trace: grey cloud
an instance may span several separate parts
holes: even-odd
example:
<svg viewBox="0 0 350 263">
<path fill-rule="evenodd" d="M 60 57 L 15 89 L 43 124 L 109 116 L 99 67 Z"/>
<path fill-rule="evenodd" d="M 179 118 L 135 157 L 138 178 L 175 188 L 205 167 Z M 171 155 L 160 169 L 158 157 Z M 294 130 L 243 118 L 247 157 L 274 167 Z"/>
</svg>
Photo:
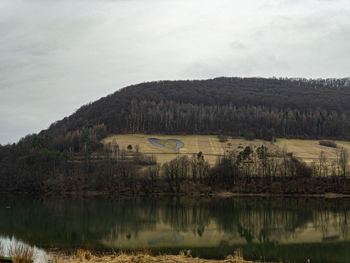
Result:
<svg viewBox="0 0 350 263">
<path fill-rule="evenodd" d="M 54 1 L 37 0 L 29 1 L 0 1 L 0 143 L 15 142 L 22 136 L 48 127 L 50 123 L 72 113 L 80 106 L 128 85 L 140 82 L 164 79 L 184 79 L 209 78 L 219 76 L 261 76 L 340 77 L 347 76 L 350 64 L 349 55 L 350 26 L 348 22 L 350 6 L 347 0 L 294 0 L 261 0 L 243 1 L 221 0 L 152 0 L 76 1 L 72 0 Z"/>
<path fill-rule="evenodd" d="M 234 41 L 230 43 L 229 46 L 233 49 L 242 49 L 246 48 L 246 44 L 245 46 L 242 42 L 238 41 Z"/>
</svg>

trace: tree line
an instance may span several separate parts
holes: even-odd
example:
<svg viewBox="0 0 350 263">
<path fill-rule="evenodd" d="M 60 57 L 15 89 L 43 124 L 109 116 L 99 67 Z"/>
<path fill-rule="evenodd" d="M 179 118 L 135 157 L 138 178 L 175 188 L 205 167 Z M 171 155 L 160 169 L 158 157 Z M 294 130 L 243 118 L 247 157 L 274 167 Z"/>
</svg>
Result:
<svg viewBox="0 0 350 263">
<path fill-rule="evenodd" d="M 290 138 L 310 138 L 317 139 L 321 138 L 350 140 L 350 119 L 348 114 L 339 114 L 334 111 L 330 112 L 320 109 L 313 109 L 302 111 L 295 109 L 277 109 L 272 106 L 268 107 L 262 106 L 246 106 L 238 107 L 231 104 L 222 106 L 218 105 L 214 106 L 210 106 L 176 103 L 173 101 L 162 101 L 158 103 L 143 100 L 139 102 L 135 98 L 131 102 L 130 112 L 125 115 L 124 120 L 124 126 L 119 126 L 120 132 L 128 133 L 134 133 L 195 134 L 222 134 L 250 139 L 259 138 L 267 140 L 272 140 L 277 137 Z"/>
<path fill-rule="evenodd" d="M 141 153 L 138 145 L 124 147 L 120 147 L 116 141 L 104 144 L 100 143 L 100 139 L 104 136 L 107 128 L 103 125 L 97 125 L 57 137 L 32 135 L 25 138 L 16 145 L 11 145 L 0 147 L 0 192 L 50 193 L 93 193 L 137 195 L 142 194 L 162 194 L 166 193 L 181 194 L 210 194 L 222 191 L 232 192 L 293 194 L 298 193 L 350 193 L 349 164 L 349 155 L 345 148 L 336 147 L 336 159 L 329 160 L 322 151 L 317 161 L 307 164 L 284 150 L 280 150 L 271 143 L 264 145 L 250 146 L 226 153 L 218 158 L 216 164 L 212 166 L 207 162 L 204 155 L 200 152 L 191 156 L 181 155 L 174 159 L 161 165 L 157 161 L 155 156 Z"/>
</svg>

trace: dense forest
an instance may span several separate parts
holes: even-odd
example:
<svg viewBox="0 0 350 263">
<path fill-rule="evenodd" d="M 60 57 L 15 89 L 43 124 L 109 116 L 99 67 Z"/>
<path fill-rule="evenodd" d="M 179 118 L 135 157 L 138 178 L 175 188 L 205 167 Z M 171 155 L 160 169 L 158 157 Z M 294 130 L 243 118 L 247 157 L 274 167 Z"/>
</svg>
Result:
<svg viewBox="0 0 350 263">
<path fill-rule="evenodd" d="M 107 133 L 148 133 L 217 134 L 221 133 L 232 136 L 246 136 L 250 138 L 257 138 L 270 139 L 274 137 L 299 138 L 307 138 L 350 139 L 350 103 L 350 79 L 307 80 L 303 79 L 273 79 L 251 78 L 219 78 L 203 81 L 165 81 L 145 83 L 128 87 L 88 105 L 81 107 L 76 113 L 53 124 L 41 134 L 61 135 L 71 131 L 77 130 L 84 126 L 102 124 L 106 125 Z"/>
<path fill-rule="evenodd" d="M 308 193 L 321 194 L 329 192 L 350 194 L 350 181 L 348 177 L 348 153 L 343 149 L 338 149 L 338 157 L 336 163 L 329 163 L 322 155 L 318 161 L 308 166 L 288 152 L 277 152 L 263 145 L 259 148 L 247 148 L 228 153 L 219 158 L 215 166 L 211 167 L 200 152 L 192 157 L 182 156 L 160 166 L 154 157 L 140 153 L 135 145 L 128 149 L 120 148 L 117 143 L 102 145 L 101 140 L 112 133 L 216 134 L 222 136 L 242 136 L 248 139 L 262 138 L 273 142 L 275 137 L 326 139 L 350 139 L 350 79 L 307 80 L 299 79 L 222 78 L 202 81 L 167 81 L 144 83 L 128 87 L 88 105 L 83 106 L 72 115 L 52 124 L 46 131 L 24 137 L 16 144 L 0 146 L 0 192 L 52 193 L 102 193 L 133 194 L 190 193 L 211 194 L 217 191 L 256 193 L 276 193 L 283 194 Z"/>
</svg>

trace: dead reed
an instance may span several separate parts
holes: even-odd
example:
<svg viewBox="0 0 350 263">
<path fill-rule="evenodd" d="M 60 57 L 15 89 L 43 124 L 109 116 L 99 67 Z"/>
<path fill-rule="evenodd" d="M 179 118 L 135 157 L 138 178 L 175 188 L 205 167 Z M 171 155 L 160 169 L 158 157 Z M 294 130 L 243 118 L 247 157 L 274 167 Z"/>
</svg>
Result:
<svg viewBox="0 0 350 263">
<path fill-rule="evenodd" d="M 31 263 L 34 261 L 35 257 L 35 255 L 33 247 L 31 247 L 22 243 L 15 242 L 17 243 L 14 244 L 9 246 L 9 256 L 12 258 L 13 262 L 14 263 Z"/>
</svg>

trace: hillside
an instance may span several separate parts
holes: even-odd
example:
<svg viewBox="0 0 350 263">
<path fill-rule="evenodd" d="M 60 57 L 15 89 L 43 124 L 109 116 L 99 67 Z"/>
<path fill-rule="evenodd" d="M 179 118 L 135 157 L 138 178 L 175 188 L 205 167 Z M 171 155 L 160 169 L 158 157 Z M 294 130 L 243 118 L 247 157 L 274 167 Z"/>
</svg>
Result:
<svg viewBox="0 0 350 263">
<path fill-rule="evenodd" d="M 348 141 L 350 137 L 350 79 L 324 80 L 243 78 L 218 78 L 204 81 L 168 81 L 143 83 L 125 88 L 95 102 L 82 107 L 72 115 L 52 124 L 48 129 L 21 139 L 17 144 L 0 146 L 0 192 L 10 192 L 68 194 L 86 193 L 99 194 L 210 194 L 218 192 L 249 193 L 301 194 L 350 193 Z"/>
<path fill-rule="evenodd" d="M 121 133 L 201 134 L 224 134 L 234 136 L 244 136 L 248 138 L 272 139 L 272 137 L 304 138 L 315 139 L 323 138 L 336 139 L 350 139 L 350 102 L 350 79 L 311 80 L 299 79 L 230 78 L 216 78 L 216 79 L 192 81 L 164 81 L 143 83 L 125 88 L 95 102 L 82 107 L 70 116 L 51 125 L 49 129 L 41 134 L 61 135 L 90 125 L 104 124 L 110 134 Z"/>
</svg>

